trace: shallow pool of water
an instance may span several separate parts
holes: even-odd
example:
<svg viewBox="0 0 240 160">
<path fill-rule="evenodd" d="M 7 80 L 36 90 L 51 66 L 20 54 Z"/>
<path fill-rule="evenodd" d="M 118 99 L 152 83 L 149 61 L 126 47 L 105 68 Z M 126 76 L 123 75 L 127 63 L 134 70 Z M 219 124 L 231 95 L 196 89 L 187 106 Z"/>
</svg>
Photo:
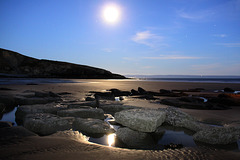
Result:
<svg viewBox="0 0 240 160">
<path fill-rule="evenodd" d="M 141 148 L 144 149 L 153 149 L 160 150 L 164 149 L 164 145 L 168 145 L 172 143 L 175 144 L 180 144 L 184 146 L 182 147 L 188 147 L 205 146 L 213 148 L 228 149 L 226 150 L 236 151 L 240 151 L 240 140 L 238 140 L 236 144 L 230 145 L 218 146 L 202 144 L 203 143 L 196 143 L 193 139 L 192 134 L 193 136 L 193 132 L 189 130 L 182 128 L 164 125 L 160 128 L 163 133 L 164 134 L 154 134 L 156 133 L 151 134 L 151 135 L 155 141 L 155 145 L 149 148 Z M 127 148 L 127 146 L 120 141 L 115 134 L 111 134 L 109 135 L 100 135 L 95 136 L 91 135 L 89 139 L 89 142 L 91 142 L 108 146 L 110 146 L 109 143 L 110 142 L 112 147 L 116 147 Z M 7 113 L 3 114 L 3 115 L 0 121 L 7 121 L 12 122 L 14 126 L 18 126 L 15 120 L 15 112 L 17 111 L 17 107 L 14 107 L 13 110 Z M 114 117 L 110 117 L 112 116 L 110 115 L 104 120 L 108 122 L 114 120 Z M 116 130 L 121 126 L 117 125 L 111 125 L 111 127 L 112 127 Z"/>
<path fill-rule="evenodd" d="M 7 113 L 4 113 L 0 121 L 7 121 L 12 122 L 13 126 L 17 126 L 17 124 L 15 120 L 15 112 L 17 111 L 17 107 L 14 107 L 13 110 Z"/>
</svg>

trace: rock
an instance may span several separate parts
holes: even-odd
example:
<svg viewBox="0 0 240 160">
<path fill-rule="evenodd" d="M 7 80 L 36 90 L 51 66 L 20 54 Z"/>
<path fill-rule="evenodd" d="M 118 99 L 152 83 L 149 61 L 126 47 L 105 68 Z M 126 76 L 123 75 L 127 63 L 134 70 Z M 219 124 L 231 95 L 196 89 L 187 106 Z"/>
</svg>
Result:
<svg viewBox="0 0 240 160">
<path fill-rule="evenodd" d="M 12 140 L 14 144 L 17 141 L 13 141 L 17 138 L 20 138 L 32 136 L 37 136 L 36 134 L 32 132 L 21 126 L 15 126 L 13 127 L 8 127 L 0 128 L 0 144 L 6 143 L 10 143 Z"/>
<path fill-rule="evenodd" d="M 41 104 L 45 104 L 53 102 L 57 102 L 61 101 L 61 98 L 57 97 L 42 97 L 44 98 L 40 97 L 27 97 L 19 96 L 15 96 L 14 99 L 16 104 L 21 105 L 28 105 Z"/>
<path fill-rule="evenodd" d="M 139 92 L 133 89 L 131 91 L 131 95 L 139 95 Z"/>
<path fill-rule="evenodd" d="M 89 135 L 90 134 L 102 134 L 111 133 L 115 132 L 114 129 L 111 128 L 105 121 L 98 119 L 94 119 L 90 118 L 86 119 L 80 118 L 76 118 L 73 124 L 73 129 Z"/>
<path fill-rule="evenodd" d="M 61 95 L 69 95 L 73 93 L 68 92 L 60 92 L 56 94 Z"/>
<path fill-rule="evenodd" d="M 20 124 L 24 121 L 23 120 L 27 114 L 42 113 L 46 113 L 57 114 L 57 111 L 60 110 L 65 109 L 66 107 L 66 106 L 55 103 L 51 103 L 47 104 L 43 104 L 29 105 L 23 105 L 18 107 L 16 113 L 15 112 L 16 117 L 16 121 Z"/>
<path fill-rule="evenodd" d="M 41 98 L 46 97 L 61 97 L 59 95 L 50 91 L 51 92 L 42 92 L 34 91 L 35 95 L 35 97 L 43 97 Z"/>
<path fill-rule="evenodd" d="M 122 91 L 118 89 L 114 89 L 116 88 L 108 90 L 111 91 L 112 94 L 116 97 L 125 96 L 129 96 L 131 93 L 128 91 Z"/>
<path fill-rule="evenodd" d="M 138 87 L 138 92 L 141 94 L 147 94 L 147 91 L 140 87 Z"/>
<path fill-rule="evenodd" d="M 172 93 L 170 90 L 160 89 L 160 93 L 163 94 L 167 94 Z"/>
<path fill-rule="evenodd" d="M 110 92 L 96 92 L 94 95 L 95 99 L 98 100 L 102 99 L 111 100 L 115 100 L 115 96 Z"/>
<path fill-rule="evenodd" d="M 187 102 L 196 103 L 200 103 L 204 102 L 204 100 L 200 98 L 196 97 L 183 97 L 179 98 L 180 101 Z"/>
<path fill-rule="evenodd" d="M 11 127 L 12 127 L 12 123 L 7 121 L 0 121 L 0 128 Z"/>
<path fill-rule="evenodd" d="M 223 94 L 219 94 L 218 97 L 214 97 L 210 98 L 209 99 L 208 101 L 212 103 L 214 103 L 220 106 L 225 106 L 225 108 L 229 108 L 231 106 L 240 106 L 240 99 L 238 98 L 237 97 L 235 94 L 229 94 L 225 93 Z"/>
<path fill-rule="evenodd" d="M 232 93 L 236 91 L 231 88 L 227 88 L 229 87 L 225 88 L 224 87 L 224 92 L 232 92 Z"/>
<path fill-rule="evenodd" d="M 134 130 L 142 132 L 154 132 L 156 129 L 158 127 L 164 122 L 166 117 L 166 113 L 163 111 L 151 109 L 133 109 L 129 110 L 126 110 L 115 113 L 115 118 L 116 122 L 128 127 Z"/>
<path fill-rule="evenodd" d="M 230 108 L 226 106 L 221 104 L 214 103 L 213 104 L 211 100 L 209 100 L 206 102 L 203 101 L 205 100 L 198 98 L 187 97 L 183 97 L 181 98 L 170 98 L 162 99 L 160 103 L 167 105 L 168 105 L 181 108 L 193 109 L 210 110 L 221 110 L 228 109 Z"/>
<path fill-rule="evenodd" d="M 125 127 L 126 128 L 119 128 L 116 133 L 118 139 L 119 139 L 126 145 L 130 148 L 147 148 L 152 146 L 156 144 L 155 143 L 153 139 L 150 134 L 137 131 L 135 131 L 129 128 Z"/>
<path fill-rule="evenodd" d="M 117 104 L 109 104 L 107 105 L 100 105 L 100 106 L 99 108 L 103 109 L 104 113 L 106 113 L 110 114 L 115 115 L 116 112 L 119 112 L 124 110 L 135 109 L 139 108 L 140 107 L 132 106 Z"/>
<path fill-rule="evenodd" d="M 68 130 L 72 128 L 72 124 L 74 120 L 74 118 L 72 117 L 59 117 L 59 116 L 47 113 L 38 113 L 34 114 L 29 114 L 25 117 L 23 126 L 29 130 L 33 132 L 43 136 L 52 134 L 58 131 Z"/>
<path fill-rule="evenodd" d="M 84 102 L 80 102 L 68 104 L 65 104 L 69 106 L 68 107 L 69 109 L 76 108 L 89 108 L 96 107 L 96 102 L 94 101 L 82 101 Z"/>
<path fill-rule="evenodd" d="M 210 126 L 206 124 L 201 123 L 196 121 L 196 119 L 184 112 L 174 107 L 169 107 L 165 109 L 159 109 L 166 112 L 166 117 L 165 122 L 173 126 L 179 127 L 183 127 L 189 129 L 193 131 L 198 131 L 209 128 Z"/>
<path fill-rule="evenodd" d="M 196 141 L 198 141 L 210 144 L 223 144 L 223 145 L 227 144 L 236 143 L 237 141 L 240 137 L 240 128 L 238 127 L 211 127 L 211 128 L 204 130 L 202 130 L 193 135 L 193 139 Z"/>
<path fill-rule="evenodd" d="M 4 105 L 6 107 L 11 107 L 16 105 L 15 100 L 13 97 L 14 96 L 6 95 L 0 95 L 0 102 L 2 105 L 3 106 Z"/>
<path fill-rule="evenodd" d="M 57 112 L 57 116 L 58 115 L 62 117 L 74 117 L 87 118 L 104 119 L 104 114 L 103 110 L 98 108 L 99 109 L 93 108 L 85 109 L 81 108 L 83 109 L 73 109 L 61 110 Z"/>
<path fill-rule="evenodd" d="M 124 100 L 124 97 L 120 96 L 119 99 L 120 101 Z"/>
<path fill-rule="evenodd" d="M 95 101 L 95 98 L 91 97 L 87 97 L 86 96 L 85 101 Z"/>
</svg>

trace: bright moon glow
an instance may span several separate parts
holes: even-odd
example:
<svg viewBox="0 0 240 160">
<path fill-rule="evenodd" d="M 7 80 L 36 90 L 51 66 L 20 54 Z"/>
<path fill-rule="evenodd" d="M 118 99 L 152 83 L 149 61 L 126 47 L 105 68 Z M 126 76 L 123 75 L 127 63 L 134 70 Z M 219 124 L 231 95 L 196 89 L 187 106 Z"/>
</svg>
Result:
<svg viewBox="0 0 240 160">
<path fill-rule="evenodd" d="M 110 134 L 107 136 L 109 147 L 111 147 L 115 142 L 115 138 L 116 134 Z"/>
<path fill-rule="evenodd" d="M 120 8 L 118 6 L 111 4 L 107 5 L 103 8 L 103 19 L 108 23 L 114 24 L 115 23 L 119 21 L 120 17 Z"/>
</svg>

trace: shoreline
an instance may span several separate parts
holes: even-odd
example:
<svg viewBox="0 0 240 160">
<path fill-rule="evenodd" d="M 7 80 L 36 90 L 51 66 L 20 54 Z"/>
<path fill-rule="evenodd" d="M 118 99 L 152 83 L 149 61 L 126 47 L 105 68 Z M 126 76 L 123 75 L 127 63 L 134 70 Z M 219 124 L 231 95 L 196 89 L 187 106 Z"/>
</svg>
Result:
<svg viewBox="0 0 240 160">
<path fill-rule="evenodd" d="M 225 159 L 230 158 L 235 159 L 239 159 L 240 155 L 240 152 L 227 151 L 223 150 L 210 150 L 203 148 L 196 147 L 190 148 L 189 147 L 175 150 L 152 151 L 116 148 L 83 142 L 77 142 L 68 138 L 47 136 L 43 137 L 35 136 L 13 140 L 13 142 L 3 145 L 0 150 L 2 160 L 3 159 L 50 159 L 78 159 L 81 157 L 85 159 L 143 159 L 157 159 L 161 158 L 166 159 L 172 158 L 187 159 Z M 26 91 L 50 91 L 55 93 L 66 92 L 72 93 L 68 96 L 64 97 L 63 101 L 83 101 L 90 91 L 102 91 L 115 88 L 125 91 L 127 91 L 141 87 L 148 91 L 154 91 L 159 92 L 160 89 L 167 89 L 171 90 L 176 89 L 183 89 L 204 88 L 206 92 L 223 89 L 227 87 L 231 88 L 235 90 L 240 90 L 239 84 L 229 83 L 211 83 L 173 82 L 145 81 L 121 80 L 109 80 L 86 79 L 82 80 L 79 80 L 85 83 L 60 83 L 38 84 L 31 85 L 21 84 L 17 85 L 17 84 L 0 85 L 0 88 L 7 88 L 12 90 L 0 90 L 0 94 L 5 95 L 9 94 L 14 95 L 22 94 Z M 224 124 L 230 123 L 231 121 L 235 121 L 234 125 L 240 126 L 240 106 L 227 110 L 207 110 L 185 109 L 180 109 L 200 120 L 212 122 L 216 121 Z M 149 101 L 138 99 L 130 99 L 122 102 L 125 104 L 139 106 L 145 108 L 158 108 L 165 107 L 164 105 L 160 105 Z"/>
</svg>

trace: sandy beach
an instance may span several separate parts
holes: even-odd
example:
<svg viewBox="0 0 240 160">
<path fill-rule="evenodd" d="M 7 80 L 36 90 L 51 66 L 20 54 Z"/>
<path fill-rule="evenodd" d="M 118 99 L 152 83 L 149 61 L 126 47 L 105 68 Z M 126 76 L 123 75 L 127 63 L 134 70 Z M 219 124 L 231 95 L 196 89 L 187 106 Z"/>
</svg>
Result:
<svg viewBox="0 0 240 160">
<path fill-rule="evenodd" d="M 148 150 L 123 149 L 99 145 L 87 142 L 73 140 L 69 138 L 55 136 L 54 138 L 52 135 L 43 137 L 35 136 L 15 138 L 8 143 L 1 144 L 0 151 L 0 159 L 70 159 L 240 159 L 240 152 L 236 152 L 223 150 L 210 150 L 207 148 L 193 147 L 195 148 L 185 148 L 173 150 L 154 151 Z M 115 88 L 125 91 L 129 91 L 141 87 L 148 91 L 152 91 L 159 92 L 160 89 L 166 89 L 170 90 L 175 89 L 179 90 L 183 89 L 204 88 L 206 93 L 216 90 L 221 90 L 228 87 L 238 91 L 240 90 L 240 85 L 232 83 L 209 83 L 187 82 L 166 82 L 148 81 L 126 80 L 72 80 L 78 83 L 56 83 L 32 85 L 20 84 L 8 84 L 0 85 L 0 88 L 7 88 L 12 90 L 0 90 L 1 95 L 13 95 L 22 94 L 25 90 L 42 91 L 50 91 L 56 93 L 67 92 L 72 94 L 63 97 L 63 101 L 83 101 L 89 91 L 102 91 Z M 180 109 L 183 111 L 195 117 L 200 121 L 225 125 L 240 126 L 240 106 L 233 106 L 232 109 L 224 110 L 207 110 L 185 109 Z M 147 108 L 164 108 L 166 105 L 155 104 L 150 101 L 138 99 L 127 98 L 123 102 L 124 104 Z"/>
</svg>

